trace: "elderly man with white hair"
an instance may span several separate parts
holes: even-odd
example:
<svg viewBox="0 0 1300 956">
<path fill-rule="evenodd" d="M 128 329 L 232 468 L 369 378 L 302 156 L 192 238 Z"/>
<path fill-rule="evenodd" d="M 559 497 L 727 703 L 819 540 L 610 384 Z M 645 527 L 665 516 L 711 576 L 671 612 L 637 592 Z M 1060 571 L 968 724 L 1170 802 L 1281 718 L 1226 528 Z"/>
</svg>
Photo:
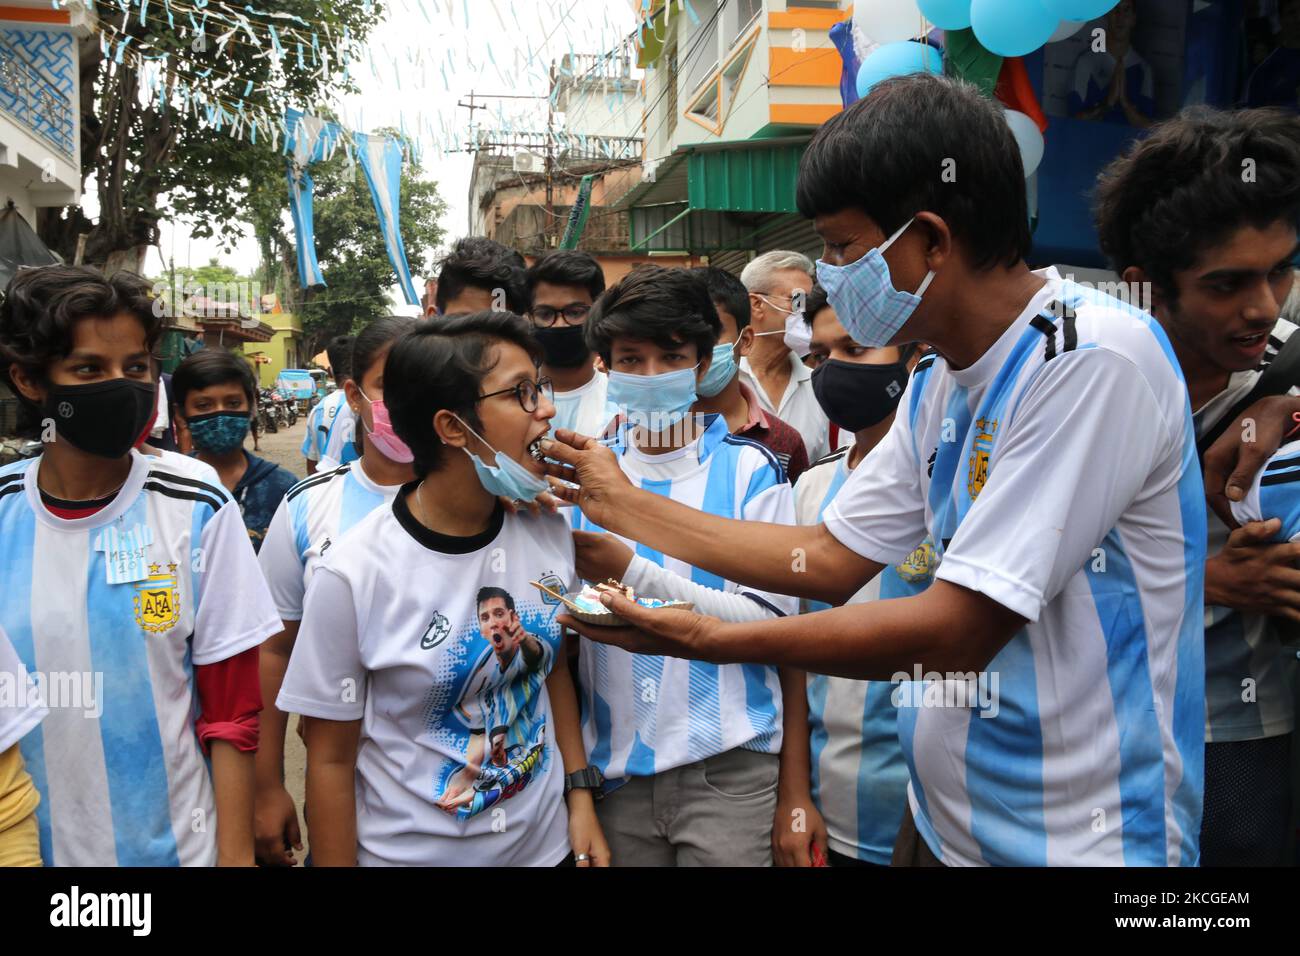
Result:
<svg viewBox="0 0 1300 956">
<path fill-rule="evenodd" d="M 829 423 L 814 395 L 810 370 L 784 340 L 788 318 L 800 311 L 803 298 L 813 286 L 814 265 L 807 256 L 794 251 L 777 250 L 764 253 L 750 262 L 741 273 L 741 281 L 749 293 L 755 338 L 751 353 L 740 360 L 740 374 L 757 395 L 764 411 L 777 416 L 796 429 L 803 438 L 810 463 L 830 454 Z M 796 331 L 804 331 L 803 321 L 795 321 Z"/>
</svg>

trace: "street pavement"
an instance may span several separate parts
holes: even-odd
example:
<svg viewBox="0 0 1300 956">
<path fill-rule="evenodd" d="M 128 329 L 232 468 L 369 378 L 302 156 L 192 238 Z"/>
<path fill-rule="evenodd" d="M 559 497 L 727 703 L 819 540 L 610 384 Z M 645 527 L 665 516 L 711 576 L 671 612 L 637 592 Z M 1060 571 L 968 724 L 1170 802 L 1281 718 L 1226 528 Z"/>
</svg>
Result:
<svg viewBox="0 0 1300 956">
<path fill-rule="evenodd" d="M 306 477 L 305 462 L 301 452 L 306 426 L 306 416 L 300 416 L 296 424 L 288 429 L 282 429 L 274 434 L 264 434 L 260 437 L 258 450 L 253 450 L 251 436 L 247 444 L 249 451 L 284 467 L 297 476 Z M 301 864 L 308 846 L 306 828 L 302 810 L 304 800 L 306 755 L 303 743 L 296 731 L 296 717 L 290 724 L 286 737 L 284 758 L 286 787 L 293 798 L 298 809 L 300 828 L 303 836 L 304 852 L 294 854 Z M 264 706 L 270 706 L 272 702 L 264 700 Z"/>
</svg>

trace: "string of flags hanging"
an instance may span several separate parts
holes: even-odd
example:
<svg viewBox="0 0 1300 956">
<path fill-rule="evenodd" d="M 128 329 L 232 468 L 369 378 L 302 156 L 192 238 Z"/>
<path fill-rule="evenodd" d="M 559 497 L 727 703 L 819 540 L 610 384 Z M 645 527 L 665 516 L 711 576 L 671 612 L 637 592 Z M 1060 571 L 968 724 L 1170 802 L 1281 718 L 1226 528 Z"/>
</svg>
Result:
<svg viewBox="0 0 1300 956">
<path fill-rule="evenodd" d="M 500 89 L 549 88 L 550 60 L 560 59 L 559 73 L 567 71 L 548 36 L 537 43 L 532 30 L 520 21 L 519 5 L 495 0 L 474 4 L 479 34 L 488 11 L 502 31 L 512 30 L 521 40 L 507 59 L 488 41 L 478 53 L 470 46 L 448 44 L 439 52 L 423 41 L 391 50 L 369 38 L 363 45 L 346 33 L 334 37 L 327 22 L 310 23 L 293 14 L 252 5 L 214 4 L 207 0 L 108 0 L 100 3 L 97 27 L 104 58 L 141 71 L 143 97 L 182 110 L 212 130 L 252 143 L 268 136 L 277 148 L 287 132 L 282 104 L 270 108 L 251 99 L 256 92 L 278 99 L 277 81 L 290 71 L 299 76 L 336 77 L 344 83 L 365 71 L 400 91 L 459 93 L 467 75 L 479 86 L 497 85 Z M 443 111 L 416 109 L 413 116 L 399 111 L 390 124 L 400 129 L 403 154 L 419 163 L 427 147 L 439 156 L 474 148 L 473 133 Z M 214 66 L 183 66 L 175 52 L 127 32 L 134 25 L 184 40 L 193 51 L 213 50 L 215 61 L 232 48 L 271 64 L 270 77 L 261 83 Z M 471 24 L 469 0 L 391 0 L 389 7 L 419 16 L 427 23 L 466 30 Z M 598 5 L 601 19 L 564 32 L 598 39 L 599 48 L 616 47 L 626 38 L 626 24 L 614 23 L 607 3 Z M 534 120 L 509 115 L 498 106 L 495 127 L 508 137 L 535 126 Z M 573 15 L 574 0 L 549 0 L 546 21 L 558 25 Z M 54 8 L 67 7 L 67 0 L 50 0 Z M 374 9 L 367 0 L 362 10 Z"/>
</svg>

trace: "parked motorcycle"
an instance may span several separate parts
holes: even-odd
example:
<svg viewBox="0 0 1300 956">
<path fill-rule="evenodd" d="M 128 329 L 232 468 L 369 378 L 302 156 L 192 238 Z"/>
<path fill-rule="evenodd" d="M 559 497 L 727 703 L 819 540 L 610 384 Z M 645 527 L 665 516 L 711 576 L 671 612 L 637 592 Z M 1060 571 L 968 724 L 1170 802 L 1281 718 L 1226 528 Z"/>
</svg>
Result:
<svg viewBox="0 0 1300 956">
<path fill-rule="evenodd" d="M 276 395 L 284 409 L 285 419 L 287 425 L 291 427 L 296 424 L 299 413 L 298 403 L 296 399 L 286 391 L 280 389 L 276 389 Z"/>
<path fill-rule="evenodd" d="M 258 391 L 258 421 L 263 432 L 272 434 L 277 432 L 281 424 L 286 422 L 281 401 L 273 389 L 263 388 Z"/>
</svg>

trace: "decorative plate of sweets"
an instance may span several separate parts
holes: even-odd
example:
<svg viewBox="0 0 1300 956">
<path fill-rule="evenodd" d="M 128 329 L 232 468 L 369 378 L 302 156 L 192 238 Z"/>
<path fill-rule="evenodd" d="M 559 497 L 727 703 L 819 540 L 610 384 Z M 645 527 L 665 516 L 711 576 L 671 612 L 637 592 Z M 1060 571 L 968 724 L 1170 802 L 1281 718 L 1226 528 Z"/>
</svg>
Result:
<svg viewBox="0 0 1300 956">
<path fill-rule="evenodd" d="M 562 603 L 571 615 L 581 621 L 600 626 L 627 626 L 628 622 L 601 603 L 601 594 L 606 593 L 616 593 L 636 602 L 640 606 L 653 609 L 670 607 L 692 610 L 694 606 L 692 602 L 637 596 L 632 587 L 611 578 L 603 583 L 585 586 L 579 591 L 562 594 L 537 582 L 530 582 L 541 591 Z"/>
</svg>

